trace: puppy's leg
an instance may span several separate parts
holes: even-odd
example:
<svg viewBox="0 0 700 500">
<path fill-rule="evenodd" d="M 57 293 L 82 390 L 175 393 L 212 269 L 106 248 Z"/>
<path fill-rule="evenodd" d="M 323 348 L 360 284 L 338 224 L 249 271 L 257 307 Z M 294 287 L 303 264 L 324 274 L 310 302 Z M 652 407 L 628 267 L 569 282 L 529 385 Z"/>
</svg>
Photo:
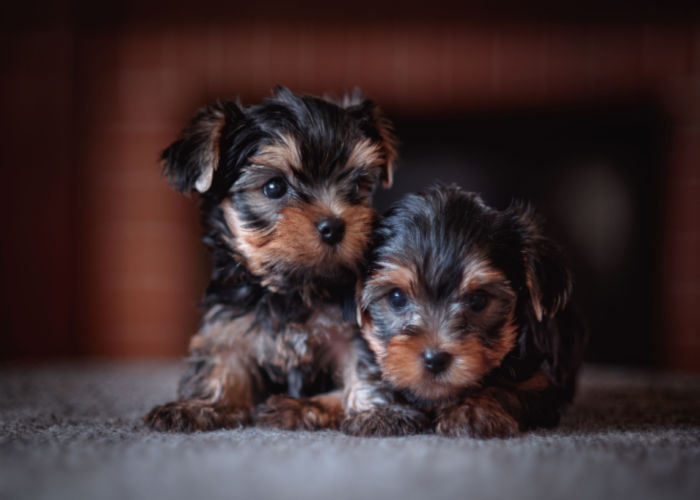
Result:
<svg viewBox="0 0 700 500">
<path fill-rule="evenodd" d="M 429 422 L 425 414 L 413 408 L 402 405 L 395 404 L 378 406 L 362 411 L 350 411 L 346 413 L 341 423 L 341 429 L 344 433 L 355 436 L 374 437 L 399 436 L 409 435 L 424 432 L 429 429 Z"/>
<path fill-rule="evenodd" d="M 154 407 L 143 420 L 152 429 L 164 432 L 184 432 L 207 431 L 222 429 L 238 428 L 250 423 L 250 410 L 243 408 L 236 409 L 223 405 L 213 405 L 203 401 L 195 400 L 179 400 Z"/>
<path fill-rule="evenodd" d="M 554 427 L 559 421 L 559 411 L 562 401 L 557 392 L 551 386 L 545 374 L 539 371 L 527 381 L 511 386 L 499 386 L 487 387 L 468 397 L 459 404 L 440 411 L 437 418 L 436 432 L 446 436 L 469 436 L 479 438 L 502 438 L 514 436 L 525 430 L 537 427 Z"/>
<path fill-rule="evenodd" d="M 153 429 L 161 431 L 176 431 L 183 432 L 206 431 L 225 428 L 237 428 L 251 423 L 254 397 L 258 385 L 254 375 L 256 370 L 243 354 L 228 353 L 224 355 L 209 354 L 205 357 L 188 359 L 189 371 L 180 382 L 179 393 L 180 399 L 154 408 L 144 417 L 144 422 Z"/>
<path fill-rule="evenodd" d="M 371 437 L 410 435 L 423 432 L 429 429 L 430 423 L 427 417 L 422 411 L 396 402 L 393 391 L 382 382 L 378 367 L 372 363 L 367 361 L 367 353 L 360 353 L 365 355 L 350 372 L 345 386 L 344 401 L 344 414 L 340 426 L 340 430 L 348 435 Z"/>
<path fill-rule="evenodd" d="M 338 429 L 343 414 L 342 397 L 342 391 L 338 390 L 308 398 L 295 399 L 287 395 L 280 394 L 269 397 L 266 402 L 256 409 L 255 421 L 258 426 L 269 427 L 291 430 L 305 430 Z"/>
<path fill-rule="evenodd" d="M 286 395 L 274 395 L 256 409 L 256 425 L 291 430 L 340 429 L 347 434 L 359 436 L 393 436 L 413 434 L 425 430 L 428 426 L 428 421 L 421 412 L 402 405 L 376 402 L 363 406 L 363 410 L 358 411 L 353 409 L 343 412 L 343 392 L 339 390 L 309 398 L 296 399 Z"/>
<path fill-rule="evenodd" d="M 467 436 L 482 438 L 492 438 L 496 437 L 503 438 L 517 435 L 520 430 L 519 422 L 504 406 L 500 401 L 511 395 L 500 388 L 487 388 L 469 397 L 457 405 L 446 408 L 438 413 L 436 429 L 437 433 L 450 437 Z"/>
</svg>

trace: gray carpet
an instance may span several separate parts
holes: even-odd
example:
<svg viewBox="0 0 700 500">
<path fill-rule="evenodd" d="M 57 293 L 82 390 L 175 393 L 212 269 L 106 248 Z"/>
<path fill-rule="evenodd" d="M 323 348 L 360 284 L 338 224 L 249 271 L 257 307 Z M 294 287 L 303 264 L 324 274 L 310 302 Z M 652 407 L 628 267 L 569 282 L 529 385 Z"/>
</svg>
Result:
<svg viewBox="0 0 700 500">
<path fill-rule="evenodd" d="M 175 363 L 107 364 L 0 368 L 0 499 L 215 499 L 221 498 L 328 499 L 533 499 L 563 498 L 608 499 L 700 499 L 700 378 L 691 376 L 652 375 L 639 372 L 589 367 L 584 373 L 578 399 L 556 431 L 530 433 L 516 439 L 483 441 L 470 439 L 452 440 L 432 435 L 384 439 L 351 438 L 335 432 L 282 432 L 253 429 L 184 435 L 152 433 L 141 426 L 140 417 L 154 404 L 173 398 L 180 365 Z"/>
</svg>

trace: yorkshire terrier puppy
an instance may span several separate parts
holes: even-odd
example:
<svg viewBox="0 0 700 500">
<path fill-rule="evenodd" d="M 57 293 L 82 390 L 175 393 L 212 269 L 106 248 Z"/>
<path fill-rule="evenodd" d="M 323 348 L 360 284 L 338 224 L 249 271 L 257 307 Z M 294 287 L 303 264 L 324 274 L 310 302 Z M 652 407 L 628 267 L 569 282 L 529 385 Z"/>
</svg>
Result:
<svg viewBox="0 0 700 500">
<path fill-rule="evenodd" d="M 254 407 L 272 394 L 289 395 L 271 399 L 260 422 L 281 427 L 297 428 L 336 425 L 343 411 L 339 394 L 323 394 L 338 388 L 344 371 L 350 341 L 357 332 L 354 323 L 354 292 L 376 216 L 368 203 L 377 184 L 391 185 L 396 156 L 393 128 L 375 104 L 356 93 L 340 102 L 295 94 L 281 86 L 262 104 L 243 107 L 236 102 L 222 101 L 200 110 L 178 139 L 162 153 L 164 171 L 179 192 L 199 192 L 205 241 L 213 255 L 213 270 L 203 303 L 206 310 L 199 332 L 191 339 L 186 371 L 179 384 L 178 400 L 154 408 L 144 419 L 154 429 L 169 431 L 190 431 L 237 427 L 251 423 Z M 306 395 L 312 399 L 293 400 Z"/>
<path fill-rule="evenodd" d="M 586 333 L 569 302 L 573 279 L 556 244 L 543 235 L 541 225 L 530 208 L 516 203 L 503 212 L 487 207 L 479 197 L 452 186 L 437 186 L 420 195 L 409 195 L 393 207 L 379 224 L 369 260 L 369 271 L 358 301 L 358 319 L 362 326 L 362 337 L 356 340 L 355 359 L 345 387 L 345 414 L 340 428 L 348 434 L 364 436 L 402 435 L 433 430 L 444 436 L 507 437 L 531 428 L 556 426 L 563 406 L 572 399 Z"/>
</svg>

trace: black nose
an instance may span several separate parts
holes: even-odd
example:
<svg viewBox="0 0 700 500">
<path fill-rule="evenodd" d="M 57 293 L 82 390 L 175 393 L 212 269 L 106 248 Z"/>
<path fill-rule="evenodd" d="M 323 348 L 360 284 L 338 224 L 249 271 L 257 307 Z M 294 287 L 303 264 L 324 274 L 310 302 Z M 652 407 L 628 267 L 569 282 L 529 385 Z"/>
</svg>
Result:
<svg viewBox="0 0 700 500">
<path fill-rule="evenodd" d="M 452 357 L 448 352 L 442 351 L 437 351 L 429 349 L 423 353 L 422 357 L 423 363 L 427 370 L 434 374 L 438 374 L 446 370 L 450 363 Z"/>
<path fill-rule="evenodd" d="M 317 221 L 316 228 L 323 242 L 324 242 L 330 245 L 334 245 L 340 242 L 343 238 L 345 231 L 345 224 L 342 219 L 334 217 L 327 217 Z"/>
</svg>

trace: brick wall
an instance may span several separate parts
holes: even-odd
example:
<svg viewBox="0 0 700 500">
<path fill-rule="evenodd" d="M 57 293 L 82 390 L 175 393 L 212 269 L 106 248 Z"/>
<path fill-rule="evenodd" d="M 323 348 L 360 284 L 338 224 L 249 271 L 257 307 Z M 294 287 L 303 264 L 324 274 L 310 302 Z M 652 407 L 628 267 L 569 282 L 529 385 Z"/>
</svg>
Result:
<svg viewBox="0 0 700 500">
<path fill-rule="evenodd" d="M 53 311 L 63 336 L 79 348 L 65 350 L 92 355 L 127 356 L 180 355 L 197 322 L 195 303 L 204 286 L 202 272 L 207 262 L 197 240 L 197 215 L 192 202 L 170 191 L 155 162 L 160 150 L 172 140 L 195 108 L 217 97 L 240 95 L 245 103 L 257 101 L 279 82 L 297 91 L 319 93 L 359 87 L 389 110 L 403 113 L 564 103 L 572 100 L 645 94 L 662 101 L 673 121 L 672 155 L 669 161 L 663 239 L 662 285 L 664 334 L 658 340 L 659 358 L 665 366 L 700 370 L 699 296 L 700 102 L 700 24 L 689 23 L 668 25 L 646 22 L 575 25 L 525 21 L 514 23 L 433 20 L 405 17 L 392 22 L 271 20 L 259 17 L 242 20 L 225 18 L 194 23 L 127 20 L 94 28 L 88 24 L 54 35 L 28 30 L 12 35 L 12 49 L 2 58 L 14 79 L 3 79 L 3 98 L 14 105 L 13 119 L 22 122 L 22 137 L 32 134 L 46 110 L 34 100 L 48 94 L 56 127 L 67 126 L 48 155 L 67 176 L 54 175 L 29 203 L 43 203 L 47 196 L 58 196 L 50 211 L 56 222 L 35 221 L 36 214 L 18 217 L 22 225 L 33 224 L 45 240 L 60 241 L 55 262 L 70 262 L 51 268 L 51 290 L 59 295 Z M 29 163 L 46 162 L 28 139 Z M 24 344 L 15 354 L 40 354 L 35 345 Z M 61 282 L 73 283 L 69 297 L 60 297 Z M 19 346 L 21 320 L 16 320 L 11 334 Z M 52 227 L 72 237 L 71 241 L 45 232 Z M 15 173 L 13 179 L 26 184 L 31 172 Z M 12 201 L 10 208 L 18 211 L 27 198 Z M 34 308 L 32 300 L 23 299 L 23 312 Z M 3 297 L 12 297 L 13 290 L 4 289 Z"/>
</svg>

